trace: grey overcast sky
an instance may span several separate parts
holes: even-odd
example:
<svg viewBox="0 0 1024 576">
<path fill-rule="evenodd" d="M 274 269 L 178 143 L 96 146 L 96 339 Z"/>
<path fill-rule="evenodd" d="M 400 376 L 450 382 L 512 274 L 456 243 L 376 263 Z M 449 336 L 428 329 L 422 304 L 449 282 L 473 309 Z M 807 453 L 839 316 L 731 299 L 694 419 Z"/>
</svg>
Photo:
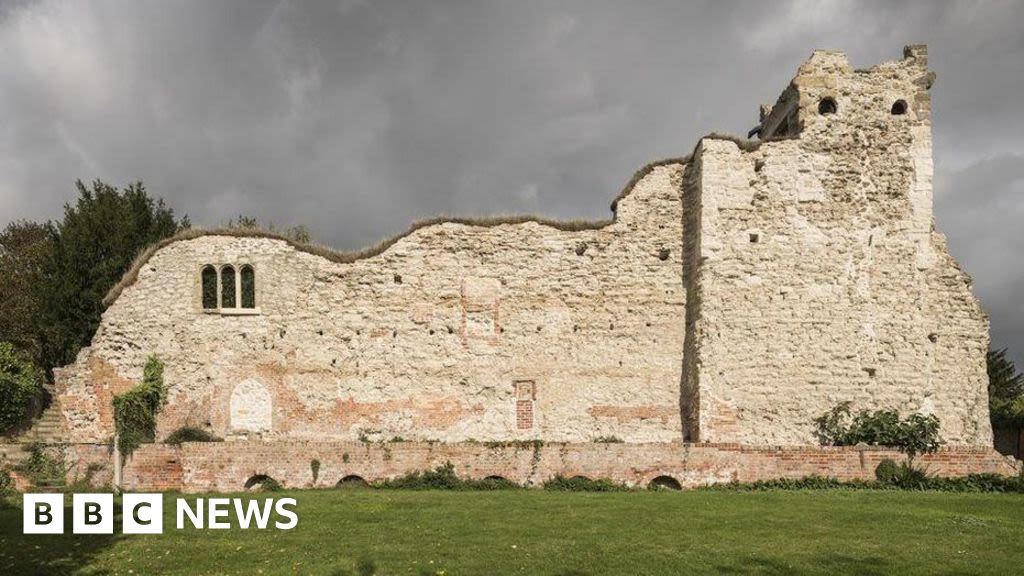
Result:
<svg viewBox="0 0 1024 576">
<path fill-rule="evenodd" d="M 841 2 L 523 1 L 144 1 L 0 1 L 0 226 L 14 219 L 56 219 L 75 194 L 73 181 L 99 179 L 119 185 L 138 179 L 198 225 L 212 226 L 240 213 L 282 225 L 307 224 L 318 241 L 341 248 L 357 248 L 403 229 L 414 219 L 441 213 L 480 214 L 531 212 L 563 217 L 606 217 L 610 200 L 638 167 L 652 160 L 689 153 L 700 135 L 713 131 L 743 133 L 756 124 L 759 104 L 773 101 L 814 47 L 846 50 L 856 67 L 900 57 L 903 44 L 926 42 L 938 80 L 933 90 L 937 219 L 992 318 L 994 346 L 1007 346 L 1024 367 L 1024 204 L 1024 2 Z"/>
</svg>

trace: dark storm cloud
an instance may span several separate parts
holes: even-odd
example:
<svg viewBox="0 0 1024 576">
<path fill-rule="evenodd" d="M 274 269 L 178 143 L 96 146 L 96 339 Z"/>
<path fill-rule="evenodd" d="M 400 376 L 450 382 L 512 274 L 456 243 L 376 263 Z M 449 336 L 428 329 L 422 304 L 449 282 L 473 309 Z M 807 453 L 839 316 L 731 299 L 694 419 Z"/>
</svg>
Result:
<svg viewBox="0 0 1024 576">
<path fill-rule="evenodd" d="M 637 167 L 653 159 L 689 153 L 700 135 L 712 131 L 744 132 L 756 123 L 758 104 L 772 102 L 813 47 L 844 49 L 858 67 L 898 57 L 904 43 L 928 42 L 939 79 L 934 89 L 937 221 L 969 272 L 992 318 L 995 343 L 1024 354 L 1024 319 L 1019 302 L 1021 242 L 1012 225 L 1022 208 L 1020 172 L 1024 115 L 1016 97 L 1024 91 L 1024 9 L 1016 3 L 852 2 L 397 2 L 352 0 L 336 2 L 0 2 L 0 224 L 16 218 L 46 219 L 59 216 L 62 204 L 73 197 L 73 180 L 100 178 L 120 185 L 137 178 L 198 224 L 213 225 L 242 212 L 284 225 L 306 223 L 324 243 L 351 249 L 403 229 L 412 219 L 442 213 L 538 212 L 563 217 L 605 217 L 610 200 Z"/>
</svg>

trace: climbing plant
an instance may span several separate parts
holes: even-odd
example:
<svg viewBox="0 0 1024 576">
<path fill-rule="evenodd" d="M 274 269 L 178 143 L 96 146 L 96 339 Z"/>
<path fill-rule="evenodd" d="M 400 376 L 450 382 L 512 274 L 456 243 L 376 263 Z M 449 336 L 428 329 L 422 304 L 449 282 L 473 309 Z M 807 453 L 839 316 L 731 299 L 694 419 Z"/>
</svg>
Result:
<svg viewBox="0 0 1024 576">
<path fill-rule="evenodd" d="M 113 398 L 114 416 L 118 447 L 124 457 L 129 456 L 142 442 L 151 442 L 155 439 L 156 416 L 164 402 L 166 393 L 163 380 L 163 364 L 155 355 L 149 357 L 144 368 L 143 381 L 128 391 Z"/>
</svg>

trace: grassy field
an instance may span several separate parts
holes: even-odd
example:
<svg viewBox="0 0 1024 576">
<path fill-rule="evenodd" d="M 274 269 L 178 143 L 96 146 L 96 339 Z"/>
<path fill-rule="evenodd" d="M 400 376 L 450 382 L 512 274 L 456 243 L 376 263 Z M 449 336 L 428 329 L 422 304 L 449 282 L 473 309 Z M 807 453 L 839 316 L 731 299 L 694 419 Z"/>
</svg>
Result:
<svg viewBox="0 0 1024 576">
<path fill-rule="evenodd" d="M 1010 574 L 1024 571 L 1024 495 L 966 494 L 871 491 L 567 493 L 523 490 L 479 492 L 377 490 L 287 491 L 243 496 L 259 498 L 289 496 L 296 498 L 299 523 L 295 530 L 175 530 L 173 495 L 165 495 L 165 534 L 157 536 L 124 536 L 116 519 L 114 536 L 22 536 L 20 508 L 0 509 L 0 574 L 487 574 L 597 575 L 726 573 L 733 574 Z"/>
</svg>

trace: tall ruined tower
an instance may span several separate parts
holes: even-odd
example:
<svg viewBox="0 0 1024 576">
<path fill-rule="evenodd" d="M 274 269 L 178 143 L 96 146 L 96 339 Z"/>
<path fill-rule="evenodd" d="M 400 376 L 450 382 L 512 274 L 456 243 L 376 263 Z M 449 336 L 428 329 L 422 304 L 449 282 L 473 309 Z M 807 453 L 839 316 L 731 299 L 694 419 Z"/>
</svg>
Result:
<svg viewBox="0 0 1024 576">
<path fill-rule="evenodd" d="M 908 46 L 902 60 L 855 71 L 841 52 L 815 51 L 772 108 L 761 108 L 761 143 L 753 146 L 713 137 L 702 139 L 685 179 L 684 218 L 700 226 L 686 226 L 684 273 L 688 295 L 682 402 L 686 435 L 690 441 L 756 444 L 804 444 L 814 442 L 812 419 L 841 402 L 850 400 L 855 408 L 887 408 L 938 415 L 942 437 L 950 444 L 991 445 L 985 355 L 988 345 L 988 321 L 970 290 L 970 280 L 947 252 L 943 236 L 935 231 L 932 209 L 932 156 L 929 90 L 933 82 L 925 46 Z"/>
</svg>

